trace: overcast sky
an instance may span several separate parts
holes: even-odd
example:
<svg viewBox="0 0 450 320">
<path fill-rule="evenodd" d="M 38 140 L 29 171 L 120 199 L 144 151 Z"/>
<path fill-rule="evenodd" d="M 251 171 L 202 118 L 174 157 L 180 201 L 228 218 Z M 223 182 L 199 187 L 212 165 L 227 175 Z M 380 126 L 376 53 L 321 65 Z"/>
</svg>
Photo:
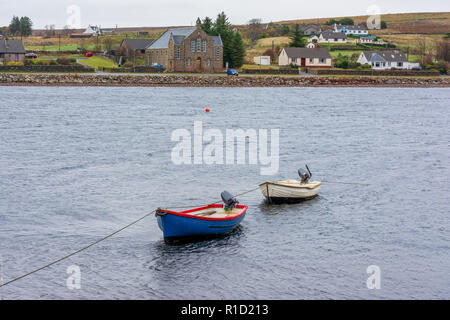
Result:
<svg viewBox="0 0 450 320">
<path fill-rule="evenodd" d="M 75 5 L 80 9 L 80 24 L 82 28 L 89 24 L 100 25 L 105 28 L 117 26 L 121 27 L 142 26 L 170 26 L 195 24 L 196 17 L 203 17 L 207 16 L 215 18 L 218 12 L 225 11 L 233 24 L 245 24 L 252 18 L 260 18 L 265 22 L 295 19 L 323 17 L 333 17 L 359 15 L 366 15 L 369 7 L 375 5 L 384 13 L 423 12 L 450 12 L 450 0 L 444 0 L 374 0 L 370 1 L 360 0 L 348 0 L 344 1 L 330 0 L 313 1 L 295 0 L 224 0 L 220 1 L 210 0 L 38 0 L 0 0 L 0 26 L 8 25 L 13 15 L 30 17 L 34 24 L 34 28 L 42 28 L 46 25 L 54 24 L 57 28 L 61 28 L 70 21 L 76 22 L 77 15 L 75 11 L 67 12 L 69 7 Z"/>
</svg>

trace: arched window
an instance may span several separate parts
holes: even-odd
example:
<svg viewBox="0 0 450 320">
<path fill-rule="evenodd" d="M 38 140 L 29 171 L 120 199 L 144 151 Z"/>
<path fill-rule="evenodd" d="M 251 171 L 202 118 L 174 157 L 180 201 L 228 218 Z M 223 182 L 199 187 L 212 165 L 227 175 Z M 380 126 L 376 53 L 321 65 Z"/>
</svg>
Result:
<svg viewBox="0 0 450 320">
<path fill-rule="evenodd" d="M 197 40 L 197 52 L 201 52 L 201 39 L 200 36 Z"/>
<path fill-rule="evenodd" d="M 203 40 L 203 52 L 206 52 L 207 45 L 207 41 L 205 40 Z"/>
</svg>

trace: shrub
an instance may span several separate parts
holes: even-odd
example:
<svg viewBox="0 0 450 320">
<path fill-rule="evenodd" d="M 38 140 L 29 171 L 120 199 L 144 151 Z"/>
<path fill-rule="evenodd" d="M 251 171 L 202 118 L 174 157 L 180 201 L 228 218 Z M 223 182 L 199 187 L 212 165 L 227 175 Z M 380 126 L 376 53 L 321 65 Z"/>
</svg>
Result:
<svg viewBox="0 0 450 320">
<path fill-rule="evenodd" d="M 63 58 L 58 58 L 56 61 L 57 64 L 64 65 L 70 65 L 71 63 L 71 59 Z"/>
<path fill-rule="evenodd" d="M 22 66 L 25 64 L 21 62 L 17 62 L 11 61 L 9 63 L 8 61 L 6 65 L 11 66 Z"/>
<path fill-rule="evenodd" d="M 71 63 L 76 63 L 77 59 L 76 61 L 76 58 L 72 58 L 70 59 Z"/>
<path fill-rule="evenodd" d="M 124 63 L 121 67 L 128 68 L 129 68 L 133 67 L 133 63 L 132 61 L 128 61 Z"/>
</svg>

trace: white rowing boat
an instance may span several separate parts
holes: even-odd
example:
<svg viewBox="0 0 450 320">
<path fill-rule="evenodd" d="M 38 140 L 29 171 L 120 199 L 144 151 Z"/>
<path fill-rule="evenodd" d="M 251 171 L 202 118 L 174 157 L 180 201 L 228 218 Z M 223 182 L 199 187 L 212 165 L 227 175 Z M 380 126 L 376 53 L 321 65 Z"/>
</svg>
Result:
<svg viewBox="0 0 450 320">
<path fill-rule="evenodd" d="M 311 199 L 318 195 L 320 189 L 321 181 L 314 181 L 306 183 L 301 183 L 301 181 L 295 180 L 282 180 L 284 181 L 272 182 L 267 181 L 259 185 L 259 186 L 262 193 L 269 203 L 286 203 L 299 202 L 305 200 Z"/>
<path fill-rule="evenodd" d="M 285 180 L 274 182 L 267 181 L 260 184 L 259 187 L 262 193 L 269 203 L 293 203 L 311 199 L 317 196 L 320 190 L 321 182 L 319 181 L 309 181 L 312 175 L 307 165 L 308 173 L 303 172 L 300 168 L 298 172 L 301 178 L 301 181 L 295 180 Z"/>
</svg>

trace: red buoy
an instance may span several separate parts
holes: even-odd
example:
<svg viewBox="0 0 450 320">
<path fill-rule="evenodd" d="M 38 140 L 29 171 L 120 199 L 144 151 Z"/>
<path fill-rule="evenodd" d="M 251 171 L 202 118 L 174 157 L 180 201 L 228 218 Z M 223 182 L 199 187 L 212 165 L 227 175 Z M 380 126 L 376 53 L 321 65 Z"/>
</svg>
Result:
<svg viewBox="0 0 450 320">
<path fill-rule="evenodd" d="M 205 110 L 206 112 L 210 112 L 210 108 L 205 108 Z"/>
</svg>

